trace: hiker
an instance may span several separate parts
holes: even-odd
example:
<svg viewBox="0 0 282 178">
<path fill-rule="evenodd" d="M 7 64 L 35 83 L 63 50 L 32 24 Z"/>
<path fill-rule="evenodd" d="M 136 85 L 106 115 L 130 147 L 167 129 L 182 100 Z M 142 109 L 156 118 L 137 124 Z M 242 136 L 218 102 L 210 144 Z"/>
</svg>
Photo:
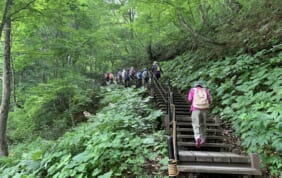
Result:
<svg viewBox="0 0 282 178">
<path fill-rule="evenodd" d="M 136 72 L 133 66 L 132 65 L 129 71 L 129 75 L 131 80 L 135 79 L 135 74 Z"/>
<path fill-rule="evenodd" d="M 136 74 L 136 79 L 137 77 L 136 84 L 136 88 L 140 88 L 142 85 L 142 75 L 143 71 L 141 70 L 139 70 Z"/>
<path fill-rule="evenodd" d="M 129 86 L 129 82 L 130 78 L 129 76 L 129 72 L 124 69 L 123 68 L 122 75 L 122 82 L 126 88 L 127 87 Z"/>
<path fill-rule="evenodd" d="M 143 85 L 146 89 L 148 87 L 149 77 L 149 73 L 147 68 L 144 68 L 142 75 Z"/>
<path fill-rule="evenodd" d="M 204 88 L 203 85 L 199 82 L 197 82 L 194 86 L 194 87 L 189 90 L 188 96 L 188 100 L 191 104 L 191 106 L 190 110 L 192 113 L 192 125 L 194 134 L 195 142 L 195 146 L 199 149 L 201 145 L 205 143 L 206 139 L 206 121 L 209 109 L 209 106 L 211 102 L 211 97 L 209 92 L 208 89 Z"/>
<path fill-rule="evenodd" d="M 105 84 L 108 85 L 109 85 L 110 79 L 110 73 L 108 72 L 104 74 Z"/>
<path fill-rule="evenodd" d="M 152 72 L 157 79 L 157 80 L 161 77 L 161 73 L 163 72 L 161 68 L 157 62 L 158 61 L 154 61 L 152 67 Z"/>
<path fill-rule="evenodd" d="M 117 74 L 117 83 L 120 84 L 122 83 L 122 72 L 119 68 Z"/>
<path fill-rule="evenodd" d="M 110 84 L 113 84 L 115 79 L 113 78 L 115 78 L 113 74 L 113 73 L 109 73 L 109 80 Z"/>
</svg>

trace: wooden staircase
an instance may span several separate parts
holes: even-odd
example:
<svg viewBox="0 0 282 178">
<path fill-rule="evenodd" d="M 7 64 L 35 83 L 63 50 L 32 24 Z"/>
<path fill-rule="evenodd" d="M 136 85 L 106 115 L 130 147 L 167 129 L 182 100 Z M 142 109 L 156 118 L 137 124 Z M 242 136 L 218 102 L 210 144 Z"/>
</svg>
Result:
<svg viewBox="0 0 282 178">
<path fill-rule="evenodd" d="M 176 126 L 176 135 L 177 155 L 177 168 L 181 176 L 193 173 L 217 174 L 224 175 L 222 174 L 235 175 L 245 175 L 245 177 L 257 176 L 261 175 L 258 158 L 256 154 L 252 154 L 247 156 L 233 153 L 230 146 L 227 142 L 227 138 L 223 135 L 223 131 L 219 123 L 214 120 L 210 117 L 207 120 L 207 137 L 206 142 L 200 148 L 196 148 L 195 145 L 194 137 L 191 120 L 190 106 L 183 96 L 175 90 L 172 92 L 168 90 L 164 90 L 164 85 L 161 90 L 159 88 L 160 82 L 156 80 L 159 84 L 152 85 L 151 92 L 154 98 L 154 100 L 157 106 L 166 113 L 166 128 L 172 135 L 173 131 L 172 120 L 169 119 L 169 115 L 174 115 Z M 168 111 L 168 102 L 172 103 L 175 107 L 175 111 Z"/>
</svg>

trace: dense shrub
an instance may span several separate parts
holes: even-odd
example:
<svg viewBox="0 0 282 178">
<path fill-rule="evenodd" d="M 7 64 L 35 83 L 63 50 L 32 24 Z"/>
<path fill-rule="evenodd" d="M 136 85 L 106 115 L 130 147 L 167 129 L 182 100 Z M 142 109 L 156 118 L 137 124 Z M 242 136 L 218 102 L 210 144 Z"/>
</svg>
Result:
<svg viewBox="0 0 282 178">
<path fill-rule="evenodd" d="M 164 163 L 166 166 L 168 160 L 163 158 L 166 153 L 165 141 L 163 139 L 163 131 L 156 131 L 157 118 L 161 116 L 162 112 L 158 110 L 153 110 L 149 103 L 150 97 L 145 98 L 138 96 L 146 90 L 135 90 L 131 88 L 125 89 L 115 89 L 108 87 L 104 94 L 105 97 L 100 104 L 106 106 L 96 114 L 92 116 L 87 123 L 82 124 L 71 132 L 67 133 L 57 141 L 47 142 L 40 141 L 42 146 L 33 144 L 32 150 L 25 150 L 26 152 L 21 159 L 13 160 L 2 160 L 2 167 L 0 170 L 0 177 L 6 178 L 9 177 L 70 177 L 98 177 L 102 178 L 111 177 L 162 177 L 160 169 Z"/>
</svg>

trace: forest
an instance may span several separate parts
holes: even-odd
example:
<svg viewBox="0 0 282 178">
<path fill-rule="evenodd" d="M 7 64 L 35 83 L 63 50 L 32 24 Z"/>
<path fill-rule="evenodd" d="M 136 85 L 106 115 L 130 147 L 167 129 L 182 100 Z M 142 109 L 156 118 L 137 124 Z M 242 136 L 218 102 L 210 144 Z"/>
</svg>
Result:
<svg viewBox="0 0 282 178">
<path fill-rule="evenodd" d="M 167 172 L 168 156 L 164 130 L 159 128 L 159 118 L 164 117 L 162 111 L 154 107 L 153 100 L 148 90 L 118 85 L 103 86 L 104 74 L 108 72 L 115 74 L 121 69 L 128 69 L 133 65 L 136 69 L 151 68 L 152 62 L 157 61 L 162 67 L 163 73 L 160 80 L 164 83 L 168 81 L 186 97 L 188 91 L 195 81 L 202 81 L 208 88 L 212 97 L 212 114 L 219 118 L 223 126 L 231 130 L 244 153 L 258 153 L 264 177 L 273 178 L 282 177 L 282 0 L 59 0 L 1 0 L 0 5 L 0 54 L 1 94 L 0 119 L 0 178 L 71 177 L 97 177 L 101 178 L 120 177 L 168 177 Z M 83 115 L 84 111 L 90 112 L 90 116 Z"/>
</svg>

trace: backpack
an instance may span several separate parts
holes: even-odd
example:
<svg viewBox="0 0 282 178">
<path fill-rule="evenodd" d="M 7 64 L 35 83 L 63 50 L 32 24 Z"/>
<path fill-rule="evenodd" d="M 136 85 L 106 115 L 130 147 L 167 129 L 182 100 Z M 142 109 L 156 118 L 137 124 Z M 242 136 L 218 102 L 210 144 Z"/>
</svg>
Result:
<svg viewBox="0 0 282 178">
<path fill-rule="evenodd" d="M 206 90 L 205 88 L 194 88 L 194 93 L 192 105 L 196 108 L 199 109 L 205 109 L 209 108 L 209 104 L 207 95 Z"/>
<path fill-rule="evenodd" d="M 137 78 L 140 79 L 142 78 L 142 73 L 143 72 L 139 71 L 137 73 Z"/>
<path fill-rule="evenodd" d="M 135 70 L 132 66 L 132 68 L 130 68 L 129 74 L 132 76 L 136 75 L 135 74 Z"/>
<path fill-rule="evenodd" d="M 130 76 L 129 76 L 128 72 L 125 72 L 125 80 L 130 80 Z"/>
<path fill-rule="evenodd" d="M 160 67 L 158 65 L 156 71 L 159 72 L 161 71 Z"/>
<path fill-rule="evenodd" d="M 149 77 L 148 72 L 149 71 L 145 70 L 142 75 L 142 76 L 144 79 L 148 79 Z"/>
</svg>

